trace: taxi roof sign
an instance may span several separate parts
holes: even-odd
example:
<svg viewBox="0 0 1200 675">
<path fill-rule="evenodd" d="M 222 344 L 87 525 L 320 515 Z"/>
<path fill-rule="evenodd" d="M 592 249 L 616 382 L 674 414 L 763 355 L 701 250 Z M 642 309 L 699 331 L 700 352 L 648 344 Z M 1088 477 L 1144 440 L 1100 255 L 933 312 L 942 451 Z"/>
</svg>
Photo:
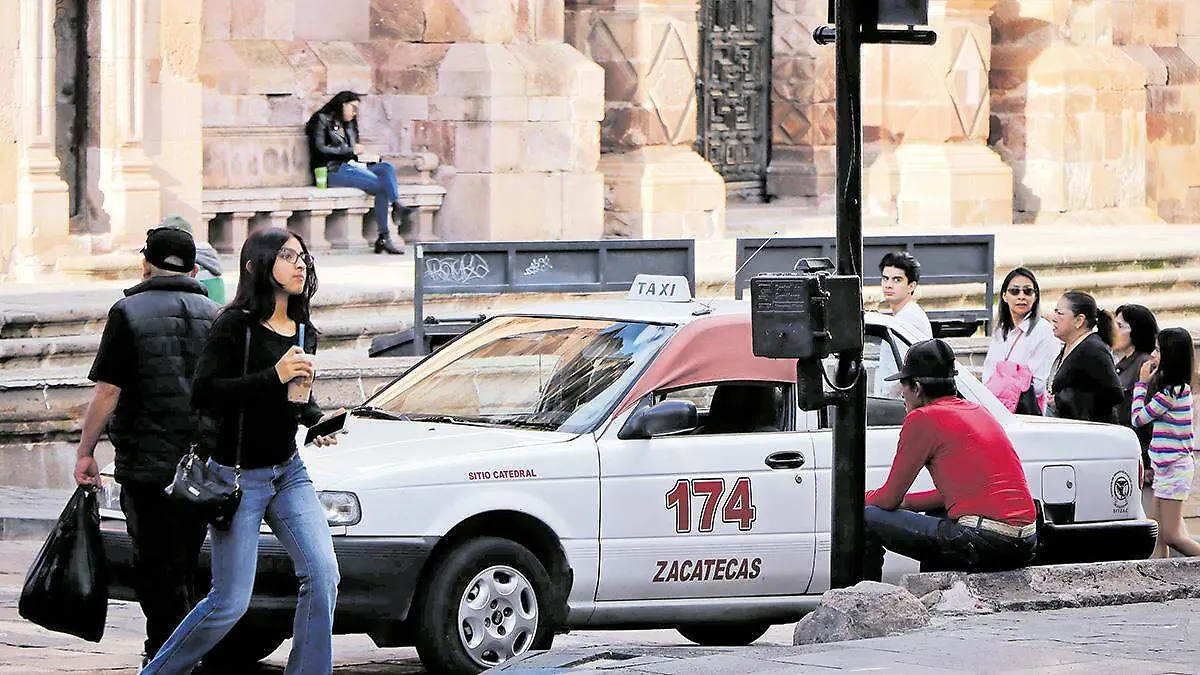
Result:
<svg viewBox="0 0 1200 675">
<path fill-rule="evenodd" d="M 633 281 L 627 296 L 627 300 L 670 302 L 690 302 L 692 299 L 689 281 L 686 277 L 660 275 L 638 274 Z"/>
</svg>

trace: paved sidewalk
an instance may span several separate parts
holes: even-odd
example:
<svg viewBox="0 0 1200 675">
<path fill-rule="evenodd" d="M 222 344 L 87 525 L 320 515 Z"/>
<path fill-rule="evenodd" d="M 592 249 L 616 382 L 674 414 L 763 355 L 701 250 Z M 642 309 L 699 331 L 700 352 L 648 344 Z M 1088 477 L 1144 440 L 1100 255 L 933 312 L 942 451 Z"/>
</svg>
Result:
<svg viewBox="0 0 1200 675">
<path fill-rule="evenodd" d="M 1200 633 L 1196 617 L 1200 615 L 1200 600 L 1184 600 L 1161 603 L 951 618 L 939 617 L 928 629 L 893 637 L 800 647 L 766 645 L 779 639 L 779 626 L 753 646 L 745 648 L 715 648 L 614 645 L 601 648 L 563 649 L 532 656 L 493 672 L 550 675 L 554 673 L 650 673 L 658 675 L 705 675 L 712 673 L 779 675 L 798 673 L 868 672 L 884 674 L 960 675 L 972 673 L 1053 674 L 1065 673 L 1130 675 L 1172 673 L 1200 673 Z"/>
<path fill-rule="evenodd" d="M 903 230 L 897 227 L 867 222 L 864 235 L 995 233 L 996 237 L 996 265 L 1000 267 L 1086 260 L 1095 261 L 1159 255 L 1168 252 L 1200 254 L 1200 225 L 1171 225 L 1135 228 L 1110 225 L 1073 226 L 1023 225 L 917 230 Z M 833 236 L 834 228 L 832 217 L 798 217 L 799 212 L 784 206 L 740 206 L 730 210 L 730 228 L 725 239 L 696 241 L 698 283 L 719 285 L 733 276 L 736 236 Z M 322 289 L 315 300 L 320 302 L 341 294 L 391 290 L 411 293 L 414 271 L 412 250 L 402 256 L 380 256 L 358 250 L 320 252 L 316 257 Z M 6 282 L 0 285 L 0 310 L 43 310 L 47 308 L 77 309 L 94 305 L 106 307 L 121 296 L 121 290 L 131 285 L 129 280 L 87 280 L 77 276 L 50 275 L 33 283 Z M 230 254 L 220 256 L 230 292 L 236 284 L 237 256 Z M 136 264 L 138 257 L 127 253 L 122 257 Z M 732 284 L 723 294 L 732 296 Z"/>
<path fill-rule="evenodd" d="M 963 617 L 941 617 L 928 629 L 894 637 L 806 647 L 791 647 L 792 625 L 774 626 L 752 646 L 741 648 L 703 648 L 692 646 L 673 630 L 609 631 L 577 631 L 555 638 L 556 650 L 514 663 L 496 673 L 620 673 L 668 675 L 706 675 L 714 672 L 741 675 L 779 675 L 799 673 L 871 672 L 883 675 L 967 673 L 1078 673 L 1082 675 L 1127 675 L 1200 672 L 1200 636 L 1197 632 L 1200 600 L 1181 600 L 1165 603 Z M 60 673 L 136 673 L 141 645 L 142 617 L 136 603 L 112 602 L 104 638 L 98 645 L 46 630 L 17 617 L 16 604 L 24 573 L 38 548 L 37 542 L 0 542 L 0 671 L 6 675 Z M 424 673 L 412 648 L 379 649 L 365 635 L 335 636 L 335 673 L 362 675 L 415 675 Z M 281 674 L 291 642 L 286 642 L 259 667 L 238 675 Z M 587 658 L 594 660 L 565 671 L 556 667 Z"/>
<path fill-rule="evenodd" d="M 0 542 L 7 540 L 43 540 L 53 528 L 59 515 L 74 492 L 74 489 L 58 489 L 32 488 L 0 485 Z"/>
</svg>

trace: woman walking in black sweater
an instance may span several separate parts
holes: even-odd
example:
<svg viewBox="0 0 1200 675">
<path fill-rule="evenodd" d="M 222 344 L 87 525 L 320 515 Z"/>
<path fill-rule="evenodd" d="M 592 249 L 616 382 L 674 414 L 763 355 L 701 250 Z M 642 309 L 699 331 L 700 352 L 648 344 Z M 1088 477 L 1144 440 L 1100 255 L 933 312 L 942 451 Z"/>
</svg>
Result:
<svg viewBox="0 0 1200 675">
<path fill-rule="evenodd" d="M 212 589 L 176 629 L 142 673 L 187 673 L 234 625 L 248 608 L 255 577 L 260 523 L 265 519 L 293 561 L 300 583 L 292 646 L 285 673 L 332 673 L 332 624 L 339 574 L 326 517 L 295 445 L 298 422 L 311 426 L 321 418 L 310 392 L 307 403 L 289 403 L 288 382 L 303 377 L 310 383 L 315 372 L 308 354 L 316 353 L 316 332 L 309 322 L 310 300 L 317 288 L 316 272 L 303 239 L 285 229 L 267 228 L 252 233 L 241 251 L 241 273 L 236 296 L 215 321 L 194 375 L 193 404 L 212 413 L 220 422 L 219 442 L 209 462 L 214 471 L 231 481 L 237 473 L 243 496 L 229 530 L 209 529 L 212 542 Z M 337 443 L 333 436 L 316 440 L 320 446 Z"/>
</svg>

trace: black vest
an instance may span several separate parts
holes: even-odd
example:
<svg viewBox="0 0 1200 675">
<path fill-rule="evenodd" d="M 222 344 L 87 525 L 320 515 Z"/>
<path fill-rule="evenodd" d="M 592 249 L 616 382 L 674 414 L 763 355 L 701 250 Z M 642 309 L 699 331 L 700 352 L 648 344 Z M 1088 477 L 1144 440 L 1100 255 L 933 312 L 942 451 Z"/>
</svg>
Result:
<svg viewBox="0 0 1200 675">
<path fill-rule="evenodd" d="M 132 376 L 127 386 L 122 388 L 117 407 L 108 427 L 109 436 L 116 449 L 116 478 L 122 482 L 135 482 L 166 486 L 172 478 L 176 464 L 194 442 L 200 442 L 202 434 L 212 437 L 212 424 L 191 406 L 191 379 L 218 307 L 207 295 L 206 289 L 193 278 L 185 276 L 164 276 L 152 278 L 126 291 L 126 296 L 113 307 L 124 315 L 135 342 L 136 362 L 129 364 Z"/>
</svg>

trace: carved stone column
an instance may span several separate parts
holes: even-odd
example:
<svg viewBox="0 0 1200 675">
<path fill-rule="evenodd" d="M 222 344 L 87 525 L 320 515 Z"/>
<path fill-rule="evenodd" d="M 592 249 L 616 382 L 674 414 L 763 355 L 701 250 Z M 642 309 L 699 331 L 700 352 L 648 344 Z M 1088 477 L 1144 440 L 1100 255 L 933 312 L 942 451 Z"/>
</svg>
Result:
<svg viewBox="0 0 1200 675">
<path fill-rule="evenodd" d="M 158 222 L 161 212 L 160 184 L 152 175 L 153 166 L 144 149 L 147 66 L 146 51 L 147 3 L 161 0 L 101 0 L 101 44 L 99 133 L 101 138 L 99 187 L 104 194 L 104 206 L 111 218 L 112 235 L 116 242 L 132 242 L 142 238 L 146 229 Z"/>
<path fill-rule="evenodd" d="M 278 209 L 260 214 L 257 227 L 271 227 L 283 229 L 287 229 L 289 219 L 294 213 L 290 210 Z"/>
<path fill-rule="evenodd" d="M 371 219 L 367 217 L 373 209 L 364 207 L 346 209 L 344 221 L 345 229 L 343 235 L 344 239 L 334 239 L 334 233 L 326 232 L 334 248 L 350 248 L 352 234 L 359 234 L 366 238 L 363 234 L 368 227 L 374 228 Z"/>
<path fill-rule="evenodd" d="M 617 0 L 600 4 L 586 0 L 567 0 L 566 40 L 605 68 L 605 112 L 601 130 L 601 156 L 599 167 L 605 178 L 606 206 L 605 234 L 634 237 L 715 237 L 724 234 L 725 190 L 722 177 L 693 148 L 697 130 L 695 87 L 698 64 L 698 3 L 690 0 Z"/>
<path fill-rule="evenodd" d="M 202 0 L 146 0 L 145 55 L 140 71 L 147 72 L 143 107 L 145 152 L 152 164 L 151 175 L 161 188 L 162 212 L 177 212 L 192 221 L 201 208 L 203 163 L 202 114 L 203 110 L 202 87 L 199 78 L 199 58 L 201 46 Z"/>
<path fill-rule="evenodd" d="M 936 0 L 930 4 L 930 22 L 939 38 L 933 47 L 893 46 L 871 48 L 864 59 L 864 124 L 868 136 L 879 140 L 881 153 L 868 170 L 868 199 L 874 210 L 894 214 L 899 225 L 911 227 L 939 227 L 1008 224 L 1012 222 L 1012 171 L 987 144 L 990 114 L 989 73 L 991 58 L 991 36 L 990 17 L 997 0 Z"/>
<path fill-rule="evenodd" d="M 326 226 L 328 218 L 334 211 L 328 209 L 297 212 L 289 224 L 289 229 L 301 235 L 305 240 L 310 250 L 322 251 L 330 249 L 330 243 L 326 238 Z"/>
<path fill-rule="evenodd" d="M 41 254 L 52 261 L 55 249 L 66 244 L 69 231 L 69 189 L 59 175 L 60 163 L 55 153 L 55 62 L 56 48 L 53 27 L 55 15 L 55 0 L 20 0 L 20 44 L 21 100 L 18 143 L 19 151 L 17 215 L 18 249 L 25 254 Z"/>
<path fill-rule="evenodd" d="M 194 224 L 194 236 L 197 241 L 201 241 L 212 242 L 211 238 L 212 224 L 217 215 L 216 213 L 202 213 L 199 220 Z"/>
<path fill-rule="evenodd" d="M 563 0 L 488 2 L 425 2 L 426 41 L 437 31 L 439 42 L 450 42 L 436 71 L 436 90 L 429 99 L 429 125 L 444 130 L 454 146 L 443 183 L 448 191 L 439 217 L 442 234 L 448 239 L 593 239 L 603 234 L 603 177 L 597 169 L 603 90 L 601 69 L 563 41 Z"/>
<path fill-rule="evenodd" d="M 0 69 L 0 278 L 13 277 L 28 279 L 28 275 L 19 275 L 21 265 L 19 259 L 28 253 L 18 249 L 22 246 L 21 231 L 18 220 L 18 188 L 17 169 L 20 163 L 20 129 L 16 123 L 22 113 L 20 68 Z M 19 63 L 21 45 L 20 32 L 12 29 L 0 32 L 0 63 Z M 19 26 L 21 13 L 20 3 L 0 3 L 0 25 Z"/>
<path fill-rule="evenodd" d="M 257 215 L 253 212 L 235 212 L 228 215 L 226 224 L 222 231 L 222 236 L 216 241 L 209 241 L 217 250 L 223 253 L 238 253 L 249 232 L 251 219 Z"/>
<path fill-rule="evenodd" d="M 1190 57 L 1194 61 L 1200 64 L 1200 3 L 1190 2 L 1185 2 L 1183 6 L 1184 12 L 1183 25 L 1178 38 L 1179 45 Z"/>
<path fill-rule="evenodd" d="M 1023 221 L 1053 222 L 1069 214 L 1072 228 L 1090 220 L 1130 223 L 1162 222 L 1146 208 L 1147 158 L 1147 97 L 1148 71 L 1113 43 L 1113 3 L 1088 0 L 1000 0 L 992 24 L 996 41 L 991 79 L 993 145 L 1014 171 L 1014 216 Z"/>
<path fill-rule="evenodd" d="M 836 121 L 835 51 L 832 46 L 817 46 L 812 38 L 812 30 L 827 22 L 828 0 L 773 0 L 772 93 L 772 143 L 767 188 L 772 197 L 803 198 L 832 207 L 836 177 L 835 155 Z"/>
<path fill-rule="evenodd" d="M 331 215 L 327 217 L 325 235 L 326 239 L 329 243 L 331 249 L 340 250 L 344 250 L 350 248 L 350 242 L 349 238 L 351 214 L 346 210 L 334 210 Z"/>
</svg>

